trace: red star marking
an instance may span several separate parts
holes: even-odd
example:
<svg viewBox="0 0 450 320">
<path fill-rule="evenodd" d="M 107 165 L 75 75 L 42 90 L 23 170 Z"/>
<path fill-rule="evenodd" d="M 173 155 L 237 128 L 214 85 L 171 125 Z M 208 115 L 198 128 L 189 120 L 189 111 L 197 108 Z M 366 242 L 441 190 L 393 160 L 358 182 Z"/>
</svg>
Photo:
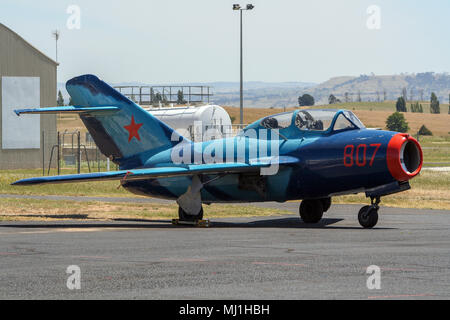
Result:
<svg viewBox="0 0 450 320">
<path fill-rule="evenodd" d="M 128 142 L 130 142 L 134 136 L 137 140 L 140 141 L 140 137 L 138 131 L 141 127 L 144 124 L 142 123 L 135 123 L 134 116 L 132 116 L 131 123 L 128 125 L 123 127 L 129 132 Z"/>
</svg>

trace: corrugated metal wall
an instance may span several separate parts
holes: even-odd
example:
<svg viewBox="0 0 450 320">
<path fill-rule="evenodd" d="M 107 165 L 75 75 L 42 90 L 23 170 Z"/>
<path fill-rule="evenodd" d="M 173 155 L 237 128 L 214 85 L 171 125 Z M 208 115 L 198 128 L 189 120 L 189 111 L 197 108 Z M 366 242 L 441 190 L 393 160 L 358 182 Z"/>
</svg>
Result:
<svg viewBox="0 0 450 320">
<path fill-rule="evenodd" d="M 44 55 L 4 25 L 0 24 L 0 89 L 1 87 L 1 76 L 13 76 L 40 77 L 40 100 L 41 106 L 56 106 L 57 84 L 57 68 L 56 63 Z M 7 150 L 2 150 L 0 145 L 0 169 L 27 168 L 37 168 L 42 167 L 42 148 L 43 142 L 41 138 L 41 149 Z M 56 132 L 56 115 L 41 115 L 41 131 L 52 132 Z M 52 145 L 56 144 L 56 134 L 53 139 L 46 139 L 45 144 L 45 157 L 49 156 Z M 0 90 L 0 127 L 2 122 L 1 103 L 2 99 Z M 0 129 L 0 143 L 2 138 Z"/>
</svg>

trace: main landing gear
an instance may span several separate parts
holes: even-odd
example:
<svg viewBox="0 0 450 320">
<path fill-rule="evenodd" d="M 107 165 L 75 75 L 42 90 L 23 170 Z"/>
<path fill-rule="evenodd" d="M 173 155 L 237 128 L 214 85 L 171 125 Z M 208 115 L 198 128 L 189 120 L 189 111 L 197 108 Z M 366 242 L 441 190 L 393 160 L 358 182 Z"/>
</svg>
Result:
<svg viewBox="0 0 450 320">
<path fill-rule="evenodd" d="M 359 222 L 362 227 L 367 228 L 372 228 L 377 224 L 378 218 L 378 214 L 380 199 L 379 195 L 378 197 L 371 197 L 371 205 L 368 205 L 363 207 L 359 210 L 358 217 Z"/>
<path fill-rule="evenodd" d="M 203 208 L 201 207 L 200 211 L 195 215 L 188 214 L 188 213 L 184 211 L 180 206 L 179 209 L 179 219 L 172 219 L 172 224 L 175 225 L 190 225 L 196 227 L 210 227 L 210 221 L 208 220 L 203 220 Z"/>
<path fill-rule="evenodd" d="M 299 210 L 300 216 L 302 220 L 306 223 L 316 223 L 320 221 L 322 217 L 324 212 L 328 211 L 331 205 L 331 198 L 323 198 L 319 199 L 306 199 L 302 201 Z"/>
<path fill-rule="evenodd" d="M 198 221 L 203 219 L 203 207 L 201 207 L 199 212 L 195 215 L 193 215 L 186 213 L 179 205 L 178 213 L 180 222 L 181 221 L 186 221 L 193 222 Z"/>
</svg>

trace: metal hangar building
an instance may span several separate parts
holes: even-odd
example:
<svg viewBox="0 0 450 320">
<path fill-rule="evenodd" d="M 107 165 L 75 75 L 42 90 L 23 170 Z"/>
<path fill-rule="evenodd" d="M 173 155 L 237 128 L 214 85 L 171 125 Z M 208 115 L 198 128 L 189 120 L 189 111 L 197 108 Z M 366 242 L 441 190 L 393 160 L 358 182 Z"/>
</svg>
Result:
<svg viewBox="0 0 450 320">
<path fill-rule="evenodd" d="M 19 108 L 46 106 L 55 106 L 57 91 L 57 63 L 34 47 L 19 35 L 4 25 L 0 23 L 0 169 L 38 168 L 43 166 L 43 155 L 50 154 L 50 150 L 56 142 L 46 138 L 44 144 L 43 133 L 53 133 L 54 138 L 57 128 L 55 115 L 26 115 L 17 117 L 13 110 Z"/>
</svg>

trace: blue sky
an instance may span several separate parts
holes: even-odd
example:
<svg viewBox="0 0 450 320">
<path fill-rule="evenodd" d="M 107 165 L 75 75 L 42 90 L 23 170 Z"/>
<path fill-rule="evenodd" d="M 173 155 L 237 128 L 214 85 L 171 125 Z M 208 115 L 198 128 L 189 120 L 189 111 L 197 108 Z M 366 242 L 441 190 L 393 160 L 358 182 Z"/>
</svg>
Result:
<svg viewBox="0 0 450 320">
<path fill-rule="evenodd" d="M 84 73 L 93 73 L 110 82 L 137 81 L 151 83 L 206 82 L 213 81 L 239 81 L 239 14 L 230 8 L 239 0 L 152 0 L 148 1 L 94 0 L 52 0 L 1 0 L 0 5 L 0 22 L 11 28 L 50 57 L 55 57 L 55 43 L 50 34 L 53 29 L 60 29 L 59 54 L 60 66 L 58 76 L 60 82 Z M 450 72 L 450 42 L 447 37 L 450 26 L 450 1 L 446 0 L 348 0 L 280 1 L 254 0 L 255 9 L 244 13 L 244 72 L 246 81 L 305 81 L 320 82 L 334 76 L 369 74 L 391 74 L 405 72 Z M 68 5 L 78 5 L 81 10 L 81 30 L 69 30 L 65 24 L 70 15 L 66 13 Z M 366 11 L 371 4 L 380 7 L 380 30 L 369 30 L 366 25 L 369 16 Z"/>
</svg>

